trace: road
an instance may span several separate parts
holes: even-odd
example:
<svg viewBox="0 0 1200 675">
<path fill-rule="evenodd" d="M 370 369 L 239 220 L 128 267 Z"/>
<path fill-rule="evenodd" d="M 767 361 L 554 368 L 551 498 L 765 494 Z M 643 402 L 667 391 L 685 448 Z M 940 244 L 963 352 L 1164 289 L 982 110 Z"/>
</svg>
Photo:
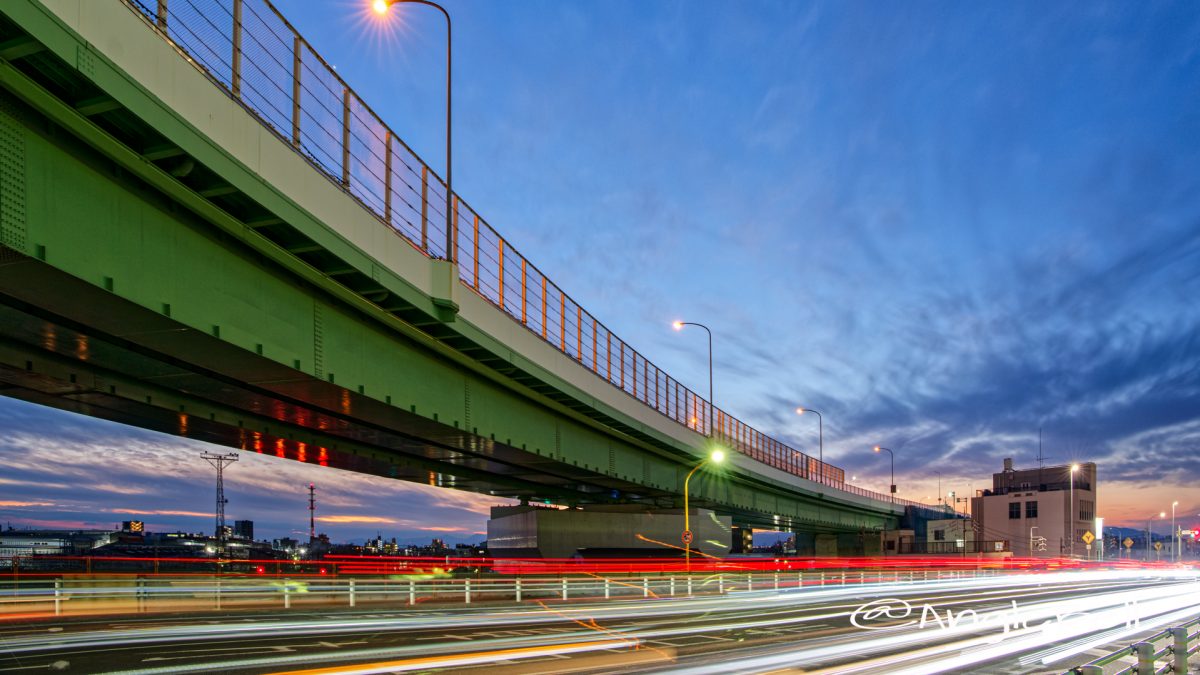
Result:
<svg viewBox="0 0 1200 675">
<path fill-rule="evenodd" d="M 278 612 L 92 619 L 0 625 L 0 670 L 19 673 L 384 673 L 440 670 L 495 675 L 550 673 L 667 672 L 693 675 L 790 671 L 814 673 L 1020 673 L 1061 672 L 1110 644 L 1126 645 L 1137 635 L 1151 633 L 1200 613 L 1200 580 L 1194 571 L 1093 571 L 1003 575 L 974 579 L 756 591 L 688 598 L 372 611 Z"/>
</svg>

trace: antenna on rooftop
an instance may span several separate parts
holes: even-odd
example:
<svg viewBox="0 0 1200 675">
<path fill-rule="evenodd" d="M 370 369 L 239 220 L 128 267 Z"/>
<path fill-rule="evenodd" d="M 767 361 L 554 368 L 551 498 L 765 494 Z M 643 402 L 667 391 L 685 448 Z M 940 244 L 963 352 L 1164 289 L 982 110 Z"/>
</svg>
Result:
<svg viewBox="0 0 1200 675">
<path fill-rule="evenodd" d="M 310 544 L 315 541 L 315 484 L 311 482 L 308 487 L 309 497 L 310 525 Z"/>
</svg>

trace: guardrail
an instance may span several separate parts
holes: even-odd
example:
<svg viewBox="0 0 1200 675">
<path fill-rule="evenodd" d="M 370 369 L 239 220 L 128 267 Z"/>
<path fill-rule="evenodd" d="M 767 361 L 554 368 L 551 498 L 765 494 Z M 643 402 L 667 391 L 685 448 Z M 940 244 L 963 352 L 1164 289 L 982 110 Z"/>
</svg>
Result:
<svg viewBox="0 0 1200 675">
<path fill-rule="evenodd" d="M 551 602 L 667 598 L 870 584 L 913 584 L 997 574 L 989 570 L 866 570 L 853 572 L 801 572 L 689 574 L 564 575 L 544 577 L 439 577 L 432 575 L 336 578 L 298 575 L 217 577 L 179 576 L 88 576 L 0 580 L 0 619 L 9 614 L 54 616 L 123 613 L 136 613 L 276 608 L 293 609 L 337 606 L 410 607 L 421 605 L 468 604 L 482 602 Z"/>
<path fill-rule="evenodd" d="M 1180 626 L 1172 627 L 1144 640 L 1085 664 L 1067 671 L 1062 675 L 1155 675 L 1159 673 L 1188 673 L 1190 657 L 1200 650 L 1200 617 Z M 1116 662 L 1130 657 L 1136 658 L 1136 664 L 1112 668 Z"/>
<path fill-rule="evenodd" d="M 704 435 L 712 434 L 737 451 L 780 470 L 856 494 L 907 505 L 921 504 L 847 485 L 844 471 L 805 454 L 733 417 L 710 403 L 653 364 L 578 304 L 455 193 L 450 214 L 445 213 L 446 189 L 444 181 L 365 103 L 268 0 L 122 0 L 204 74 L 333 182 L 425 256 L 457 261 L 460 282 L 592 373 L 677 423 Z M 447 228 L 451 231 L 452 250 L 447 251 Z"/>
</svg>

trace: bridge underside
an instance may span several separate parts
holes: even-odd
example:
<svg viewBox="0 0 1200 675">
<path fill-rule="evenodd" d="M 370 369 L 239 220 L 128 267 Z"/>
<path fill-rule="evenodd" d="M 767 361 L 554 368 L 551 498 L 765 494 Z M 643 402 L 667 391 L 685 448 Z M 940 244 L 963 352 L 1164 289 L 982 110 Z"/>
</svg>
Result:
<svg viewBox="0 0 1200 675">
<path fill-rule="evenodd" d="M 405 305 L 400 287 L 377 289 L 389 272 L 367 261 L 361 270 L 331 255 L 284 220 L 270 215 L 296 207 L 262 193 L 254 201 L 233 187 L 255 174 L 233 161 L 189 156 L 182 147 L 202 147 L 199 132 L 165 116 L 154 123 L 179 135 L 169 139 L 120 103 L 148 96 L 138 88 L 106 93 L 80 74 L 85 66 L 92 78 L 112 66 L 65 28 L 41 26 L 51 46 L 40 45 L 14 23 L 0 24 L 0 228 L 0 393 L 53 407 L 263 454 L 479 493 L 567 504 L 634 503 L 655 507 L 677 507 L 685 475 L 699 449 L 654 434 L 634 421 L 616 421 L 594 412 L 595 401 L 568 399 L 554 382 L 536 382 L 519 356 L 464 332 L 472 327 L 440 322 L 418 311 L 430 298 Z M 852 533 L 894 526 L 896 515 L 883 509 L 789 488 L 746 472 L 692 481 L 692 505 L 732 515 L 737 524 L 785 530 Z M 2 9 L 13 15 L 31 3 L 14 3 Z M 80 55 L 73 66 L 59 54 Z"/>
</svg>

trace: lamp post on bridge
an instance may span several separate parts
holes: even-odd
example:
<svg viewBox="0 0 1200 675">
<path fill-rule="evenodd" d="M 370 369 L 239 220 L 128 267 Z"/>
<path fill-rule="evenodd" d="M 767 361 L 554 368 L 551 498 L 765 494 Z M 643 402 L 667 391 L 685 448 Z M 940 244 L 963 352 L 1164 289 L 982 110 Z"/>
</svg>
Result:
<svg viewBox="0 0 1200 675">
<path fill-rule="evenodd" d="M 810 408 L 796 407 L 796 414 L 801 415 L 807 413 L 811 413 L 817 416 L 819 429 L 819 481 L 824 485 L 825 470 L 825 466 L 823 462 L 823 418 L 820 412 Z"/>
<path fill-rule="evenodd" d="M 891 474 L 891 481 L 890 488 L 891 498 L 894 504 L 895 499 L 896 487 L 894 479 L 894 455 L 893 450 L 877 445 L 872 449 L 877 453 L 884 451 L 888 452 L 890 458 Z"/>
<path fill-rule="evenodd" d="M 1153 533 L 1152 528 L 1152 522 L 1156 517 L 1161 519 L 1166 517 L 1165 512 L 1160 512 L 1159 514 L 1150 516 L 1147 521 L 1147 539 L 1145 561 L 1149 563 L 1150 557 L 1150 551 L 1152 547 L 1152 537 Z"/>
<path fill-rule="evenodd" d="M 709 381 L 709 399 L 708 404 L 709 408 L 708 435 L 711 439 L 715 436 L 714 419 L 715 404 L 713 396 L 713 363 L 712 334 L 710 329 L 702 323 L 679 321 L 673 321 L 672 327 L 677 331 L 681 331 L 686 326 L 695 326 L 704 329 L 708 336 L 708 359 Z"/>
<path fill-rule="evenodd" d="M 450 16 L 444 8 L 431 0 L 372 0 L 372 9 L 380 16 L 386 15 L 391 5 L 406 3 L 425 5 L 437 9 L 446 18 L 447 32 L 446 65 L 446 212 L 446 244 L 445 259 L 449 262 L 454 262 L 453 194 L 452 181 L 452 51 L 452 24 Z"/>
<path fill-rule="evenodd" d="M 682 537 L 685 550 L 685 563 L 686 571 L 690 573 L 690 552 L 692 541 L 694 536 L 690 529 L 690 512 L 689 495 L 690 479 L 696 472 L 708 463 L 721 464 L 725 458 L 725 451 L 719 448 L 714 448 L 709 455 L 701 461 L 686 475 L 683 492 L 684 500 L 684 530 Z"/>
<path fill-rule="evenodd" d="M 1073 495 L 1074 477 L 1079 468 L 1078 464 L 1074 463 L 1070 465 L 1070 487 L 1068 511 L 1068 524 L 1067 533 L 1070 543 L 1069 553 L 1071 558 L 1074 558 L 1075 523 L 1078 516 L 1078 510 L 1075 505 Z"/>
</svg>

